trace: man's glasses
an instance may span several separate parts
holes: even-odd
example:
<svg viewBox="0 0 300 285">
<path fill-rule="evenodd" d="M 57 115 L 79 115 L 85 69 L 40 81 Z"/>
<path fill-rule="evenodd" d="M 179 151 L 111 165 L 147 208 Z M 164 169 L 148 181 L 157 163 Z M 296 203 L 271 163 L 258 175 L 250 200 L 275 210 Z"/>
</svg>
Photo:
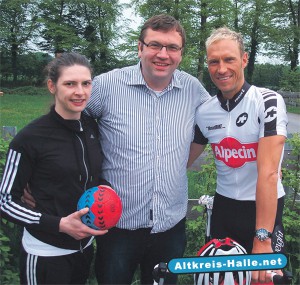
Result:
<svg viewBox="0 0 300 285">
<path fill-rule="evenodd" d="M 182 50 L 183 47 L 180 47 L 174 44 L 167 45 L 163 45 L 157 42 L 151 42 L 148 44 L 147 44 L 143 41 L 141 41 L 143 45 L 144 45 L 154 52 L 157 52 L 161 51 L 165 46 L 167 52 L 170 54 L 174 54 L 177 53 Z"/>
</svg>

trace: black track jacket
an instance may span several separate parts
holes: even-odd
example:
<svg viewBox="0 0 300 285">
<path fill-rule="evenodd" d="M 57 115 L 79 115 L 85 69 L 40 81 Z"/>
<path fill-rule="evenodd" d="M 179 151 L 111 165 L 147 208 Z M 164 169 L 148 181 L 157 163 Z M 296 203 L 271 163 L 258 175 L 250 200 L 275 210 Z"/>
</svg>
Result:
<svg viewBox="0 0 300 285">
<path fill-rule="evenodd" d="M 102 184 L 109 184 L 100 179 L 102 156 L 99 140 L 98 126 L 94 120 L 82 113 L 80 120 L 65 120 L 55 112 L 53 106 L 49 113 L 35 120 L 21 130 L 11 142 L 8 150 L 6 163 L 0 187 L 1 199 L 0 203 L 1 215 L 11 221 L 24 226 L 36 238 L 51 245 L 62 248 L 78 250 L 86 245 L 90 238 L 78 241 L 66 234 L 58 232 L 60 219 L 76 211 L 78 199 L 86 189 Z M 31 209 L 20 200 L 27 182 L 36 202 L 36 209 Z"/>
</svg>

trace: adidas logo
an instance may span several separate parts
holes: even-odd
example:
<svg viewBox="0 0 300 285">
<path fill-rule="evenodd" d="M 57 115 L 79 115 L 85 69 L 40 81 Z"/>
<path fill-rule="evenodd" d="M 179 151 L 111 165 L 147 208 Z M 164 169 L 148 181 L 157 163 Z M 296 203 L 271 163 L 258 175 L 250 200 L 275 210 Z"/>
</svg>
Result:
<svg viewBox="0 0 300 285">
<path fill-rule="evenodd" d="M 95 138 L 93 134 L 91 134 L 90 138 L 93 139 Z"/>
</svg>

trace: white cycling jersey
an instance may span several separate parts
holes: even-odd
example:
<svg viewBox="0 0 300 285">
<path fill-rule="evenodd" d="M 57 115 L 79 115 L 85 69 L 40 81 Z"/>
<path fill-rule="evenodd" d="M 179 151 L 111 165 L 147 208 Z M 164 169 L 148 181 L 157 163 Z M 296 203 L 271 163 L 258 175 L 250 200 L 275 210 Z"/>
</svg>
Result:
<svg viewBox="0 0 300 285">
<path fill-rule="evenodd" d="M 196 128 L 194 143 L 205 144 L 210 143 L 214 153 L 218 176 L 217 177 L 217 193 L 232 199 L 241 200 L 255 200 L 257 176 L 257 166 L 256 162 L 257 156 L 258 142 L 260 138 L 269 136 L 280 135 L 287 136 L 287 131 L 286 127 L 288 122 L 285 104 L 281 95 L 271 90 L 250 85 L 245 82 L 240 92 L 231 99 L 226 101 L 220 94 L 213 97 L 200 106 L 196 112 L 196 123 L 200 129 Z M 282 197 L 285 193 L 280 178 L 278 184 L 278 198 Z"/>
</svg>

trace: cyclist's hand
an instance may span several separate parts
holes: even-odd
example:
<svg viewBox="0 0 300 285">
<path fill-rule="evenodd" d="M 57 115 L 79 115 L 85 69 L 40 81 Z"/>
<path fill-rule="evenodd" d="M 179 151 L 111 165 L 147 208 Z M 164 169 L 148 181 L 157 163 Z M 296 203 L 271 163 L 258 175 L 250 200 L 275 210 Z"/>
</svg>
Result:
<svg viewBox="0 0 300 285">
<path fill-rule="evenodd" d="M 279 284 L 291 284 L 290 282 L 286 281 L 286 279 L 282 279 L 277 277 L 282 276 L 284 278 L 283 276 L 283 272 L 280 270 L 270 270 L 266 271 L 266 280 L 269 280 L 270 277 L 272 281 L 270 283 L 266 283 L 254 282 L 252 280 L 251 285 L 260 285 L 264 284 L 268 285 Z"/>
<path fill-rule="evenodd" d="M 268 239 L 264 241 L 260 241 L 256 238 L 254 238 L 252 254 L 269 253 L 273 253 L 272 247 L 271 244 L 271 239 Z M 264 271 L 252 271 L 252 282 L 267 283 L 271 281 L 271 274 L 268 273 L 270 272 Z"/>
</svg>

